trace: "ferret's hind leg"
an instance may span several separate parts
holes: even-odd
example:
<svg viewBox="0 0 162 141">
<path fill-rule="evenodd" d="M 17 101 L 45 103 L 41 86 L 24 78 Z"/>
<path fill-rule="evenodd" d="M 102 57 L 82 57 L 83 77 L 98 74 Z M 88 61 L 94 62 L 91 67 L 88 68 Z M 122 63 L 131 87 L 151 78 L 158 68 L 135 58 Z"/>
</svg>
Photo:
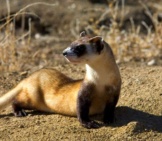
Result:
<svg viewBox="0 0 162 141">
<path fill-rule="evenodd" d="M 21 104 L 18 104 L 15 100 L 12 104 L 13 111 L 15 116 L 18 117 L 22 117 L 27 116 L 27 114 L 20 105 Z"/>
</svg>

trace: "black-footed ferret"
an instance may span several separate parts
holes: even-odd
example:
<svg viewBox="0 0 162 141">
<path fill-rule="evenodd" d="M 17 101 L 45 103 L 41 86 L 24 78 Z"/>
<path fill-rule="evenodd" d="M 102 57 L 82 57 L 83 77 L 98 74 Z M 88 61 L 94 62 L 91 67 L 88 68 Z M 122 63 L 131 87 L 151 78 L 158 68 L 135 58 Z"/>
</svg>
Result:
<svg viewBox="0 0 162 141">
<path fill-rule="evenodd" d="M 103 123 L 112 123 L 114 120 L 114 111 L 120 94 L 121 84 L 121 78 L 119 70 L 117 65 L 115 61 L 113 53 L 110 47 L 100 36 L 96 36 L 92 38 L 87 36 L 85 33 L 81 33 L 81 37 L 75 41 L 67 48 L 63 52 L 64 57 L 70 62 L 75 63 L 81 63 L 86 65 L 86 71 L 85 78 L 81 80 L 74 80 L 66 76 L 58 71 L 54 69 L 42 69 L 33 73 L 27 78 L 21 81 L 17 86 L 7 93 L 0 98 L 0 110 L 10 103 L 12 103 L 12 105 L 15 116 L 26 116 L 24 109 L 33 109 L 48 112 L 56 113 L 64 115 L 73 116 L 77 116 L 80 122 L 84 127 L 89 128 L 97 128 L 99 125 L 95 122 L 89 119 L 89 115 L 102 114 L 102 112 L 104 116 Z"/>
</svg>

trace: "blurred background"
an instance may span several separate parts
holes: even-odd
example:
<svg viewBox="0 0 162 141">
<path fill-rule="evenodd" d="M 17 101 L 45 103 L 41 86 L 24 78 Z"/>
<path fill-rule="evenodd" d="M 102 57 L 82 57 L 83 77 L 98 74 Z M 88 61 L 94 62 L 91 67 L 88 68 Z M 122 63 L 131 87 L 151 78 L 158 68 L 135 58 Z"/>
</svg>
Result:
<svg viewBox="0 0 162 141">
<path fill-rule="evenodd" d="M 38 69 L 47 66 L 54 66 L 66 63 L 62 55 L 62 50 L 68 46 L 72 41 L 79 37 L 79 33 L 84 30 L 89 34 L 93 36 L 98 35 L 102 36 L 111 46 L 114 52 L 118 64 L 149 65 L 149 66 L 162 64 L 162 0 L 108 0 L 54 0 L 24 0 L 26 1 L 18 0 L 1 0 L 0 11 L 0 72 L 9 71 L 22 71 L 30 69 L 35 66 Z"/>
</svg>

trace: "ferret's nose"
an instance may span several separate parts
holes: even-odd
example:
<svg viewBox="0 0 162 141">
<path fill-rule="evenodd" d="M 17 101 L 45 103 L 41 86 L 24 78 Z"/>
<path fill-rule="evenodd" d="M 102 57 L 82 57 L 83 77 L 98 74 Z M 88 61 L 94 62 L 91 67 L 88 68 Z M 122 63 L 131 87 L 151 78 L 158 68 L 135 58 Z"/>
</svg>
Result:
<svg viewBox="0 0 162 141">
<path fill-rule="evenodd" d="M 64 57 L 65 56 L 67 55 L 67 51 L 64 50 L 63 53 Z"/>
<path fill-rule="evenodd" d="M 64 51 L 63 49 L 63 55 L 66 56 L 67 56 L 71 49 L 69 46 L 68 49 L 67 47 Z"/>
<path fill-rule="evenodd" d="M 65 51 L 63 51 L 63 55 L 66 56 L 67 54 L 67 52 Z"/>
</svg>

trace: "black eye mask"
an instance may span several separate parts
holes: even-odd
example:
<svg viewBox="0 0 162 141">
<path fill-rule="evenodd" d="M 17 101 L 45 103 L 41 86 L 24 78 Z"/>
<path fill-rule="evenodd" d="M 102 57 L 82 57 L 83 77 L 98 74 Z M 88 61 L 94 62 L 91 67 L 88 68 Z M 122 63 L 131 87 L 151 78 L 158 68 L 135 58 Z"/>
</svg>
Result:
<svg viewBox="0 0 162 141">
<path fill-rule="evenodd" d="M 79 57 L 85 54 L 86 52 L 86 46 L 84 45 L 79 45 L 77 46 L 72 48 L 73 52 L 77 54 L 78 58 Z"/>
</svg>

